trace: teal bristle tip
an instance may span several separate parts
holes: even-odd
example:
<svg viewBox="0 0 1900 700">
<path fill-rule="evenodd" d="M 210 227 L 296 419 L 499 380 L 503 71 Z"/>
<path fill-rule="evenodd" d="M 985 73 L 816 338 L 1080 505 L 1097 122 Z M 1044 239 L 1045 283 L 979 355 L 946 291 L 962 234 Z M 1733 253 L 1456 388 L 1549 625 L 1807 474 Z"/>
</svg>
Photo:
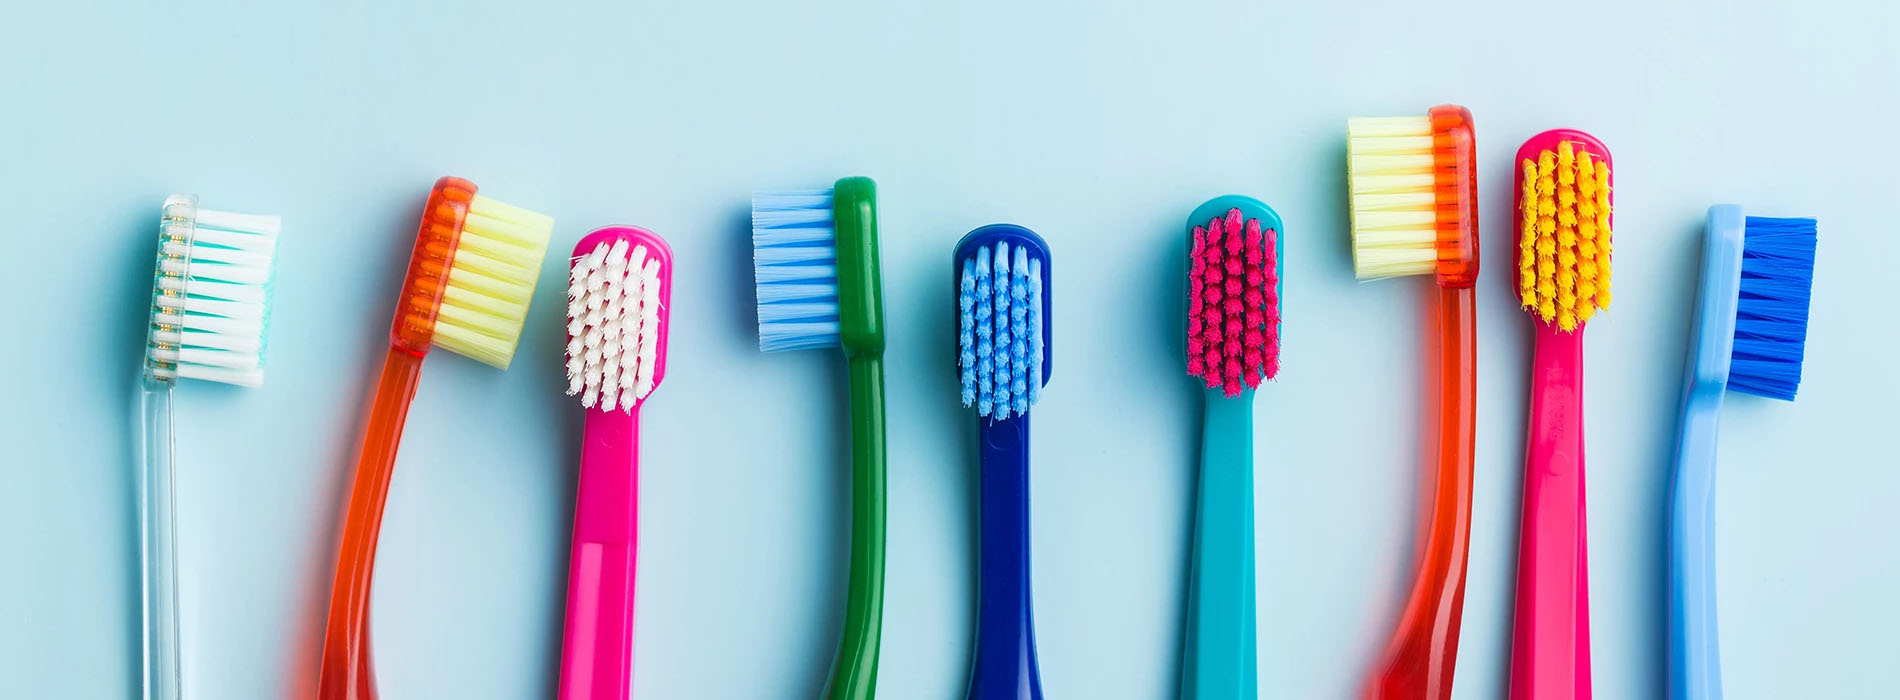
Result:
<svg viewBox="0 0 1900 700">
<path fill-rule="evenodd" d="M 767 352 L 841 347 L 841 328 L 832 189 L 765 192 L 754 194 L 752 211 L 754 260 L 760 348 Z"/>
<path fill-rule="evenodd" d="M 1728 388 L 1775 399 L 1792 400 L 1798 388 L 1803 363 L 1817 236 L 1817 221 L 1811 218 L 1747 217 L 1745 221 L 1742 266 Z"/>
<path fill-rule="evenodd" d="M 975 408 L 980 416 L 996 420 L 1025 415 L 1036 402 L 1048 376 L 1048 324 L 1047 245 L 1025 228 L 998 224 L 971 232 L 959 246 L 955 267 L 958 301 L 958 362 L 962 405 Z"/>
</svg>

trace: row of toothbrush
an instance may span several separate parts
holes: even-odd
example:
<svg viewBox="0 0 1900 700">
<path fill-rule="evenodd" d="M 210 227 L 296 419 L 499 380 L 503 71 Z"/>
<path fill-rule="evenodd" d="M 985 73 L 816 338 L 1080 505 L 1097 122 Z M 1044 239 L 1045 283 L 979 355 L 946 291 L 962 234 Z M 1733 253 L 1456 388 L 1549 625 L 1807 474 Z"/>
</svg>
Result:
<svg viewBox="0 0 1900 700">
<path fill-rule="evenodd" d="M 1363 695 L 1366 699 L 1451 697 L 1471 528 L 1479 216 L 1473 126 L 1468 110 L 1447 104 L 1420 116 L 1348 120 L 1348 182 L 1355 275 L 1362 279 L 1433 275 L 1442 407 L 1424 426 L 1437 448 L 1423 548 L 1403 615 Z M 1612 160 L 1602 142 L 1578 130 L 1553 130 L 1534 136 L 1517 151 L 1515 290 L 1535 337 L 1510 691 L 1522 700 L 1590 697 L 1582 382 L 1584 328 L 1611 300 Z M 1285 230 L 1278 213 L 1257 199 L 1229 194 L 1195 208 L 1186 223 L 1185 369 L 1206 391 L 1181 695 L 1194 700 L 1257 697 L 1252 398 L 1278 371 Z M 589 233 L 574 247 L 567 286 L 566 386 L 585 412 L 558 695 L 563 700 L 626 700 L 631 686 L 637 541 L 639 410 L 665 377 L 673 258 L 667 242 L 644 228 L 611 225 Z M 436 346 L 505 370 L 511 362 L 553 228 L 552 218 L 481 195 L 470 181 L 445 176 L 428 195 L 357 458 L 330 599 L 317 692 L 319 700 L 373 700 L 377 695 L 369 643 L 371 585 L 381 519 L 406 416 L 426 355 Z M 1815 220 L 1751 217 L 1733 204 L 1710 208 L 1673 473 L 1669 540 L 1668 698 L 1720 699 L 1712 533 L 1717 424 L 1727 391 L 1792 400 L 1800 378 L 1816 235 Z M 846 363 L 852 441 L 850 559 L 841 639 L 824 696 L 829 700 L 869 700 L 875 696 L 885 572 L 886 472 L 882 307 L 875 184 L 855 176 L 826 189 L 760 193 L 753 198 L 753 234 L 761 350 L 841 349 Z M 1024 227 L 1002 224 L 976 229 L 957 245 L 949 274 L 956 288 L 960 401 L 975 412 L 980 450 L 980 601 L 969 699 L 1042 698 L 1033 630 L 1029 542 L 1029 418 L 1052 371 L 1052 255 L 1045 240 Z M 142 384 L 141 522 L 144 698 L 181 698 L 170 391 L 180 377 L 250 386 L 261 384 L 278 218 L 201 209 L 193 196 L 165 200 Z"/>
</svg>

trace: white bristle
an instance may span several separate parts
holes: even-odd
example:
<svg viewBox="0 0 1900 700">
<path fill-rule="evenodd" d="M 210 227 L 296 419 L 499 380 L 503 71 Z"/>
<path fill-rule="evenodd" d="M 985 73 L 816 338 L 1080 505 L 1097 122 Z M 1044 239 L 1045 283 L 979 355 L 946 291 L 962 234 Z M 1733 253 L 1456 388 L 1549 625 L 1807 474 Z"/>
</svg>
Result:
<svg viewBox="0 0 1900 700">
<path fill-rule="evenodd" d="M 568 395 L 580 394 L 584 408 L 630 412 L 652 391 L 657 370 L 662 292 L 659 261 L 647 247 L 621 239 L 598 245 L 589 253 L 574 260 L 570 278 L 567 359 Z"/>
<path fill-rule="evenodd" d="M 149 323 L 145 370 L 151 379 L 167 382 L 183 377 L 250 386 L 261 385 L 276 240 L 282 224 L 278 217 L 197 209 L 195 197 L 175 194 L 165 202 Z"/>
</svg>

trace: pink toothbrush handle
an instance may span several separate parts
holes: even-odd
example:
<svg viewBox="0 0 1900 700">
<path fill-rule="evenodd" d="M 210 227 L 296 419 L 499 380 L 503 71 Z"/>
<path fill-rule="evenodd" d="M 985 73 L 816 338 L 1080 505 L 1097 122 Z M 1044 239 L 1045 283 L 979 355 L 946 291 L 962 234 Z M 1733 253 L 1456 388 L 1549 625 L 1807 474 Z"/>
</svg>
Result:
<svg viewBox="0 0 1900 700">
<path fill-rule="evenodd" d="M 1536 322 L 1536 340 L 1520 541 L 1510 691 L 1511 700 L 1582 700 L 1591 698 L 1582 390 L 1582 328 L 1567 334 L 1546 323 Z"/>
<path fill-rule="evenodd" d="M 582 459 L 578 480 L 559 694 L 559 700 L 627 700 L 630 694 L 633 661 L 635 582 L 637 547 L 637 416 L 617 411 L 586 410 Z"/>
</svg>

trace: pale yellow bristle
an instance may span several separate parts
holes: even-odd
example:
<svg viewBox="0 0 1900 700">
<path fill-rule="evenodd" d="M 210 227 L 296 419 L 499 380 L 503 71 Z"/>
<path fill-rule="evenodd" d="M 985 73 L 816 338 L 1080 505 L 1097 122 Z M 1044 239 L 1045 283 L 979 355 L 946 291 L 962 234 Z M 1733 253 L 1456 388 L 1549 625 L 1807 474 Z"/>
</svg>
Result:
<svg viewBox="0 0 1900 700">
<path fill-rule="evenodd" d="M 1611 241 L 1608 164 L 1566 140 L 1553 149 L 1540 152 L 1535 163 L 1527 159 L 1521 165 L 1523 176 L 1519 250 L 1520 260 L 1518 289 L 1523 307 L 1565 331 L 1574 331 L 1610 302 Z"/>
<path fill-rule="evenodd" d="M 552 218 L 478 195 L 474 196 L 452 260 L 433 336 L 433 344 L 502 369 L 511 363 L 545 254 L 553 224 Z"/>
<path fill-rule="evenodd" d="M 1437 267 L 1432 125 L 1429 117 L 1354 118 L 1348 120 L 1348 171 L 1352 245 L 1356 278 L 1366 279 L 1434 273 Z"/>
</svg>

